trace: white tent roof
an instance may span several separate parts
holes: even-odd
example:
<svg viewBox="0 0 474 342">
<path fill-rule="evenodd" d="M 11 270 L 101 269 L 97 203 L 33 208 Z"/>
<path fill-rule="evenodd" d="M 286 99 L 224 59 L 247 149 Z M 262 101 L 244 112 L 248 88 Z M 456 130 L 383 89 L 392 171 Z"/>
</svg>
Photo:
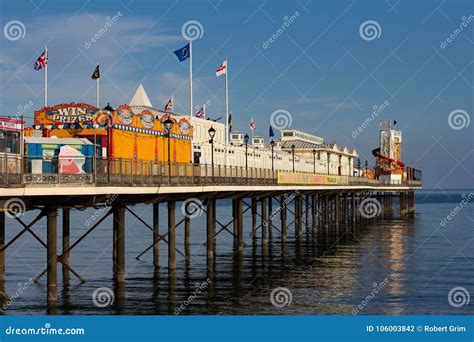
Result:
<svg viewBox="0 0 474 342">
<path fill-rule="evenodd" d="M 150 101 L 142 84 L 140 84 L 137 89 L 130 103 L 131 106 L 145 106 L 152 107 L 151 101 Z"/>
</svg>

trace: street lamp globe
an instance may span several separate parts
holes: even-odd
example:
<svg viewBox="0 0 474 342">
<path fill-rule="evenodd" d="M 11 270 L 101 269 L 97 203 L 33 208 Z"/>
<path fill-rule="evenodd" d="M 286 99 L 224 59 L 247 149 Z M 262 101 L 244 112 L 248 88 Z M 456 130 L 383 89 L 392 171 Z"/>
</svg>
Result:
<svg viewBox="0 0 474 342">
<path fill-rule="evenodd" d="M 214 139 L 216 132 L 216 131 L 211 125 L 211 127 L 208 131 L 208 133 L 211 139 Z"/>
</svg>

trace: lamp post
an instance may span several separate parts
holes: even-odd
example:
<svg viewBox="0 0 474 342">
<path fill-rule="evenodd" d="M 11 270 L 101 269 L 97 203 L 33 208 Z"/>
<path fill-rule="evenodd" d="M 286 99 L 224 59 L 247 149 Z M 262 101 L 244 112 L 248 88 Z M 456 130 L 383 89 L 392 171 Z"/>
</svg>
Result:
<svg viewBox="0 0 474 342">
<path fill-rule="evenodd" d="M 172 120 L 168 117 L 163 123 L 165 129 L 167 133 L 168 147 L 168 173 L 169 183 L 171 183 L 171 163 L 170 144 L 170 137 L 172 129 L 173 129 L 174 121 Z"/>
<path fill-rule="evenodd" d="M 366 178 L 368 178 L 368 162 L 366 159 L 365 164 L 365 170 Z"/>
<path fill-rule="evenodd" d="M 314 148 L 312 152 L 313 154 L 313 172 L 315 175 L 316 171 L 316 151 Z"/>
<path fill-rule="evenodd" d="M 275 143 L 273 139 L 272 139 L 270 143 L 271 147 L 271 154 L 272 170 L 272 175 L 274 171 L 274 147 Z"/>
<path fill-rule="evenodd" d="M 248 144 L 249 138 L 248 134 L 245 134 L 244 138 L 245 146 L 245 162 L 246 174 L 247 176 L 248 162 Z"/>
<path fill-rule="evenodd" d="M 357 161 L 358 167 L 359 178 L 360 176 L 361 178 L 361 162 L 359 157 Z"/>
<path fill-rule="evenodd" d="M 213 142 L 216 132 L 216 131 L 211 125 L 211 127 L 208 131 L 208 133 L 211 139 L 210 138 L 209 142 L 211 145 L 211 160 L 212 176 L 213 182 L 214 180 L 214 151 Z"/>
<path fill-rule="evenodd" d="M 293 172 L 295 172 L 295 146 L 294 143 L 291 147 L 292 153 L 292 160 Z"/>
<path fill-rule="evenodd" d="M 331 153 L 327 152 L 327 173 L 329 176 L 330 172 L 330 154 Z"/>
</svg>

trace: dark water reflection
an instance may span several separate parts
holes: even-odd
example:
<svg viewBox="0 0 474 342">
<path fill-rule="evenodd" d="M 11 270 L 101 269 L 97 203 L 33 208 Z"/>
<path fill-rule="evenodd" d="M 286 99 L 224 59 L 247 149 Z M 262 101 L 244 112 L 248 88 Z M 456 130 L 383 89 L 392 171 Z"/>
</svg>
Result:
<svg viewBox="0 0 474 342">
<path fill-rule="evenodd" d="M 59 300 L 56 308 L 46 309 L 46 279 L 42 278 L 40 284 L 32 283 L 7 307 L 6 314 L 129 314 L 191 315 L 196 314 L 293 314 L 297 315 L 358 314 L 474 314 L 473 304 L 456 308 L 448 304 L 448 292 L 455 286 L 465 287 L 474 296 L 474 264 L 473 203 L 466 204 L 444 228 L 440 223 L 462 199 L 461 192 L 438 193 L 421 192 L 417 194 L 416 214 L 411 219 L 401 220 L 396 209 L 393 217 L 375 221 L 367 226 L 342 225 L 304 230 L 300 239 L 294 239 L 294 228 L 288 227 L 288 240 L 282 246 L 279 232 L 274 229 L 271 243 L 263 249 L 259 238 L 254 245 L 250 232 L 251 220 L 249 211 L 245 212 L 244 235 L 246 246 L 240 257 L 234 253 L 232 236 L 224 230 L 217 238 L 217 253 L 214 272 L 209 275 L 206 263 L 205 232 L 205 215 L 193 219 L 191 225 L 191 260 L 187 263 L 178 256 L 176 272 L 170 276 L 167 270 L 167 245 L 160 244 L 160 269 L 153 268 L 150 251 L 140 262 L 134 258 L 151 243 L 152 233 L 131 215 L 127 214 L 126 251 L 126 285 L 120 285 L 114 282 L 112 274 L 112 222 L 109 218 L 71 253 L 71 264 L 87 281 L 81 284 L 73 275 L 63 284 L 60 266 L 58 270 Z M 6 292 L 10 297 L 18 290 L 18 283 L 24 283 L 39 273 L 44 266 L 46 251 L 38 242 L 25 235 L 8 250 Z M 80 212 L 72 211 L 71 241 L 75 241 L 87 228 L 84 223 L 95 213 L 92 209 Z M 96 307 L 92 300 L 93 292 L 99 288 L 109 288 L 114 295 L 114 303 L 103 308 Z M 291 304 L 280 308 L 273 305 L 269 297 L 275 288 L 286 288 L 292 295 Z M 222 222 L 230 221 L 231 204 L 221 201 L 217 210 L 218 219 Z M 140 205 L 133 207 L 134 212 L 151 223 L 151 206 Z M 177 230 L 176 244 L 184 252 L 184 226 Z M 19 230 L 19 225 L 8 220 L 7 241 Z M 46 222 L 42 221 L 34 229 L 44 239 Z M 166 228 L 166 214 L 164 204 L 160 215 L 162 231 Z M 25 216 L 26 223 L 32 219 L 32 213 Z M 279 229 L 279 219 L 274 219 L 274 225 Z M 294 218 L 288 212 L 288 223 Z M 178 203 L 177 214 L 182 214 Z"/>
</svg>

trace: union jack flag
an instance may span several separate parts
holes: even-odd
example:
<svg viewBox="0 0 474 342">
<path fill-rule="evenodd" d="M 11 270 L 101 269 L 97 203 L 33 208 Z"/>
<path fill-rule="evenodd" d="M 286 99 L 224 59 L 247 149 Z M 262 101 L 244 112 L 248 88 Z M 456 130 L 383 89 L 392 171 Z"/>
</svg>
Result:
<svg viewBox="0 0 474 342">
<path fill-rule="evenodd" d="M 203 105 L 199 110 L 199 111 L 195 113 L 195 117 L 200 118 L 205 118 L 205 111 L 206 105 Z"/>
<path fill-rule="evenodd" d="M 34 69 L 37 70 L 44 69 L 46 66 L 48 58 L 47 50 L 45 50 L 40 56 L 37 60 L 34 65 Z"/>
</svg>

